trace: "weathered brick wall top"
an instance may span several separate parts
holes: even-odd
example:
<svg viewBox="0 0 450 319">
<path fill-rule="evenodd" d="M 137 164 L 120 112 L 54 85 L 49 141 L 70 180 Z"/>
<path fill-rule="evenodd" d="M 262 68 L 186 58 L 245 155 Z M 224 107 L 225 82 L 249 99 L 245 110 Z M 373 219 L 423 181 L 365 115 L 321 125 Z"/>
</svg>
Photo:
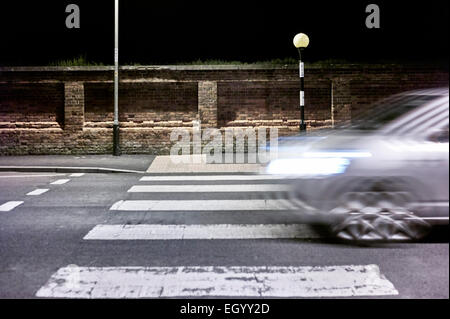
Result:
<svg viewBox="0 0 450 319">
<path fill-rule="evenodd" d="M 257 65 L 194 65 L 192 66 L 120 66 L 120 81 L 205 81 L 210 80 L 214 81 L 259 80 L 293 80 L 298 79 L 298 65 L 277 66 Z M 112 75 L 114 70 L 113 66 L 90 66 L 88 67 L 0 67 L 0 73 L 1 81 L 109 81 L 113 81 Z M 420 65 L 374 64 L 332 64 L 322 66 L 305 64 L 305 78 L 309 75 L 317 75 L 329 79 L 337 77 L 349 77 L 380 74 L 421 74 L 442 73 L 448 75 L 448 70 L 440 66 Z"/>
</svg>

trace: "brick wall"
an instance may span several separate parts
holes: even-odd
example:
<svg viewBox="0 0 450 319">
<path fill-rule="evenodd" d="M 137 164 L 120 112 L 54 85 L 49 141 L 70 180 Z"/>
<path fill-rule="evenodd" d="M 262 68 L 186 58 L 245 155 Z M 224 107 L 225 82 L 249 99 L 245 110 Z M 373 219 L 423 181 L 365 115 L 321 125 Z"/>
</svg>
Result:
<svg viewBox="0 0 450 319">
<path fill-rule="evenodd" d="M 119 86 L 119 122 L 126 122 L 128 126 L 168 126 L 170 121 L 177 121 L 177 125 L 188 126 L 197 116 L 197 84 L 193 82 L 180 82 L 166 83 L 162 82 L 146 83 L 124 83 Z M 114 116 L 113 83 L 85 83 L 85 118 L 86 126 L 93 127 L 100 127 L 107 122 L 112 122 Z"/>
<path fill-rule="evenodd" d="M 221 129 L 243 127 L 277 127 L 281 135 L 298 133 L 299 117 L 299 83 L 297 66 L 274 67 L 256 66 L 151 66 L 147 67 L 121 67 L 119 93 L 120 146 L 123 153 L 167 153 L 171 147 L 170 134 L 176 128 L 191 128 L 195 121 L 200 121 L 201 128 L 216 127 Z M 69 68 L 47 67 L 20 67 L 16 68 L 0 68 L 0 154 L 89 154 L 112 153 L 113 92 L 113 67 L 83 67 Z M 334 122 L 350 120 L 353 113 L 388 95 L 407 90 L 448 85 L 448 72 L 432 66 L 422 67 L 382 65 L 336 65 L 324 67 L 305 66 L 305 112 L 308 129 L 329 126 Z"/>
<path fill-rule="evenodd" d="M 300 118 L 299 99 L 299 80 L 295 81 L 251 81 L 245 82 L 239 81 L 218 83 L 218 104 L 220 107 L 218 111 L 218 118 L 219 126 L 255 126 L 275 124 L 286 126 L 298 126 L 298 119 Z M 305 117 L 311 126 L 318 126 L 323 125 L 325 121 L 331 119 L 331 87 L 329 81 L 319 81 L 314 79 L 309 81 L 305 86 L 305 99 L 307 102 L 307 107 L 305 107 Z"/>
<path fill-rule="evenodd" d="M 9 126 L 24 127 L 31 126 L 44 128 L 53 125 L 55 127 L 62 125 L 64 116 L 64 83 L 50 84 L 28 83 L 26 84 L 0 83 L 0 128 Z"/>
</svg>

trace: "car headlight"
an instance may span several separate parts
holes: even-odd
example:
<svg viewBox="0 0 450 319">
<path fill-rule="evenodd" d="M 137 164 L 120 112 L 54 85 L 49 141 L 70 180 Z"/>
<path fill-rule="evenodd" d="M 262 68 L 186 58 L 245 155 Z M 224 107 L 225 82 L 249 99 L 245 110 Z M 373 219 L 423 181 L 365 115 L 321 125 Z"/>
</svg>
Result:
<svg viewBox="0 0 450 319">
<path fill-rule="evenodd" d="M 360 158 L 371 157 L 372 155 L 371 153 L 367 151 L 351 150 L 333 150 L 329 151 L 325 151 L 307 152 L 303 154 L 304 157 L 313 158 Z"/>
<path fill-rule="evenodd" d="M 312 176 L 322 176 L 338 174 L 345 172 L 346 168 L 350 164 L 350 160 L 345 158 L 288 158 L 286 159 L 277 159 L 270 162 L 266 169 L 266 173 L 278 175 L 289 175 Z"/>
<path fill-rule="evenodd" d="M 266 169 L 266 173 L 271 174 L 306 176 L 326 176 L 344 173 L 353 158 L 363 158 L 372 156 L 371 152 L 359 150 L 326 150 L 322 151 L 312 151 L 303 153 L 301 157 L 292 158 L 276 159 L 270 162 Z"/>
</svg>

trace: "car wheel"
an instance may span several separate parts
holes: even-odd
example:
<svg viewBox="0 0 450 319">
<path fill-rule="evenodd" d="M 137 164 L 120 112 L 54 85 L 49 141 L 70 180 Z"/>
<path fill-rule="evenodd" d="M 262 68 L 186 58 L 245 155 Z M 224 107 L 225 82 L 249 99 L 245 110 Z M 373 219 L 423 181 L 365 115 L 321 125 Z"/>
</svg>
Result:
<svg viewBox="0 0 450 319">
<path fill-rule="evenodd" d="M 424 237 L 429 231 L 431 227 L 428 223 L 414 213 L 410 207 L 414 197 L 411 192 L 388 190 L 390 191 L 378 191 L 369 190 L 360 192 L 346 192 L 339 198 L 337 206 L 329 211 L 335 221 L 331 226 L 331 230 L 334 235 L 341 239 L 355 241 L 397 241 L 416 240 Z"/>
</svg>

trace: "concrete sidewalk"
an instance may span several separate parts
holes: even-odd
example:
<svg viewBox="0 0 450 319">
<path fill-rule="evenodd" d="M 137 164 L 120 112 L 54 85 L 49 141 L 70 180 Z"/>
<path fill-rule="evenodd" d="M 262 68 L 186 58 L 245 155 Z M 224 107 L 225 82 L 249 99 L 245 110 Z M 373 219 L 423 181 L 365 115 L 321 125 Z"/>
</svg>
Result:
<svg viewBox="0 0 450 319">
<path fill-rule="evenodd" d="M 142 173 L 147 170 L 156 156 L 154 155 L 123 155 L 119 156 L 107 155 L 28 155 L 24 156 L 0 156 L 0 171 L 17 171 L 76 172 L 89 172 L 93 173 L 102 172 L 119 172 Z"/>
<path fill-rule="evenodd" d="M 262 171 L 264 165 L 256 163 L 245 163 L 215 164 L 207 163 L 205 155 L 199 155 L 179 156 L 172 157 L 167 155 L 158 156 L 152 155 L 123 155 L 119 156 L 105 155 L 27 155 L 23 156 L 0 156 L 0 171 L 43 172 L 64 172 L 69 173 L 74 172 L 97 173 L 150 173 L 154 174 L 179 173 L 258 173 Z"/>
<path fill-rule="evenodd" d="M 201 155 L 173 156 L 157 156 L 147 170 L 148 173 L 169 173 L 173 172 L 182 173 L 260 173 L 263 169 L 263 165 L 258 163 L 235 163 L 225 164 L 208 163 L 205 154 Z"/>
</svg>

